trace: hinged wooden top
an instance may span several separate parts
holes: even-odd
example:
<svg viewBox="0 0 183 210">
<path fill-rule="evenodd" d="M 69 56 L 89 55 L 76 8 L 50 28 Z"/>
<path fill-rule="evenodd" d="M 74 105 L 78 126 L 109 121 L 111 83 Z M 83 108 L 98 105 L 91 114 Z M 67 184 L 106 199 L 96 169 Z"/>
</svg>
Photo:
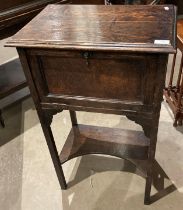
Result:
<svg viewBox="0 0 183 210">
<path fill-rule="evenodd" d="M 99 5 L 49 5 L 36 17 L 10 40 L 6 46 L 26 47 L 74 49 L 100 50 L 121 51 L 130 51 L 153 52 L 174 53 L 176 50 L 175 44 L 176 36 L 176 10 L 174 6 L 144 6 L 125 6 L 115 5 L 111 6 Z"/>
</svg>

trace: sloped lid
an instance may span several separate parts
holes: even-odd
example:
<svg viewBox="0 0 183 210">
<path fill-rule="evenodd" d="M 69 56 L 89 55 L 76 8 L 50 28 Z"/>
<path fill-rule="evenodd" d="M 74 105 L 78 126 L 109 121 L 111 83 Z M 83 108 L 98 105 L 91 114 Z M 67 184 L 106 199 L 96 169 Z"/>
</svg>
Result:
<svg viewBox="0 0 183 210">
<path fill-rule="evenodd" d="M 9 40 L 6 46 L 25 47 L 71 49 L 105 50 L 116 51 L 131 51 L 152 52 L 175 53 L 176 49 L 175 43 L 176 37 L 176 11 L 174 6 L 170 5 L 158 5 L 154 6 L 146 5 L 131 6 L 117 5 L 110 6 L 100 5 L 48 5 L 46 8 L 21 30 Z"/>
</svg>

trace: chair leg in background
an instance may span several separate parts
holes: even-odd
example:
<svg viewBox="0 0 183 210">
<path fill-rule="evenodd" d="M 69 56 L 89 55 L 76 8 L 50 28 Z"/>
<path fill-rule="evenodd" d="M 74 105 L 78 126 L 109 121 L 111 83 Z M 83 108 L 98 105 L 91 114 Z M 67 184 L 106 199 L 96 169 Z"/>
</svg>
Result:
<svg viewBox="0 0 183 210">
<path fill-rule="evenodd" d="M 0 123 L 3 128 L 5 127 L 4 119 L 3 118 L 2 114 L 2 110 L 0 110 Z"/>
</svg>

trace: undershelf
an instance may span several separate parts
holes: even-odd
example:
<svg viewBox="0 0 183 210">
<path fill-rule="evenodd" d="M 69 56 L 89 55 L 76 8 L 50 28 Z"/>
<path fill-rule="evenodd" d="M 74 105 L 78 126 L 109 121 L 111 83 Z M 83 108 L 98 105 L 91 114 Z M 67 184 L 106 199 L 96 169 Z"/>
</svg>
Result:
<svg viewBox="0 0 183 210">
<path fill-rule="evenodd" d="M 150 140 L 146 137 L 142 131 L 135 131 L 112 128 L 101 127 L 84 125 L 76 125 L 78 126 L 73 126 L 68 136 L 64 146 L 60 154 L 60 160 L 62 164 L 71 159 L 80 156 L 90 154 L 104 154 L 114 156 L 121 158 L 125 158 L 142 160 L 146 160 L 148 157 L 148 151 Z"/>
</svg>

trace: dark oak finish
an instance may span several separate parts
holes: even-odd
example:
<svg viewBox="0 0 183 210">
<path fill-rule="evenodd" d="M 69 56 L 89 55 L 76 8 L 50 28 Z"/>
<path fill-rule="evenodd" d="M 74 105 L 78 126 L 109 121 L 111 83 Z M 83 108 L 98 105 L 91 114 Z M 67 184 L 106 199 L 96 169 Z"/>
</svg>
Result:
<svg viewBox="0 0 183 210">
<path fill-rule="evenodd" d="M 175 14 L 174 8 L 170 6 L 168 11 L 162 6 L 126 6 L 120 7 L 116 5 L 108 7 L 106 6 L 98 5 L 98 7 L 103 9 L 100 16 L 95 6 L 84 6 L 90 12 L 86 14 L 86 10 L 82 10 L 82 6 L 76 4 L 71 11 L 69 5 L 65 5 L 61 7 L 59 14 L 57 14 L 57 5 L 51 5 L 43 10 L 40 15 L 35 18 L 19 32 L 18 32 L 8 44 L 10 46 L 18 46 L 23 47 L 46 48 L 85 50 L 105 50 L 120 51 L 127 52 L 131 51 L 136 52 L 159 52 L 166 53 L 175 52 L 174 39 L 175 33 L 172 29 L 173 21 L 170 14 Z M 154 44 L 154 40 L 170 40 L 170 44 L 164 45 L 158 44 Z M 135 23 L 135 30 L 129 30 L 134 27 Z M 52 13 L 48 13 L 51 9 Z M 103 15 L 109 13 L 111 15 Z M 120 33 L 122 29 L 124 33 Z M 169 34 L 171 30 L 173 34 Z M 39 25 L 39 28 L 35 27 Z"/>
<path fill-rule="evenodd" d="M 62 189 L 67 188 L 61 164 L 70 159 L 82 155 L 96 153 L 107 154 L 124 158 L 128 158 L 134 162 L 144 161 L 146 180 L 144 203 L 149 204 L 157 137 L 159 117 L 166 71 L 166 66 L 168 58 L 168 54 L 176 52 L 175 40 L 176 34 L 175 20 L 176 14 L 175 9 L 172 5 L 166 9 L 162 6 L 108 6 L 50 5 L 9 41 L 7 45 L 17 47 L 18 51 L 29 85 L 55 168 Z M 93 126 L 78 125 L 76 111 L 84 111 L 117 114 L 123 114 L 143 127 L 145 135 L 141 132 L 126 131 L 118 129 L 100 128 Z M 59 157 L 55 144 L 50 126 L 54 114 L 65 109 L 70 110 L 72 129 Z"/>
</svg>

